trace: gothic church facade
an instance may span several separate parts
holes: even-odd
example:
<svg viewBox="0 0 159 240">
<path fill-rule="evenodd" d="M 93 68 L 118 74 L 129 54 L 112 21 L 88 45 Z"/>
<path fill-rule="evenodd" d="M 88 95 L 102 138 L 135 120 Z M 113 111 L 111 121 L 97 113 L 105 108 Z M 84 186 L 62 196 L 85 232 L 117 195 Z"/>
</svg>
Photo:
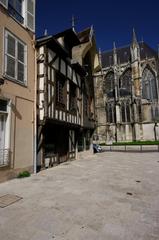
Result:
<svg viewBox="0 0 159 240">
<path fill-rule="evenodd" d="M 159 95 L 159 59 L 156 51 L 155 51 L 144 42 L 138 42 L 134 30 L 132 42 L 130 45 L 120 48 L 116 48 L 115 44 L 111 51 L 100 53 L 100 55 L 102 70 L 95 76 L 96 100 L 97 128 L 95 136 L 95 140 L 108 143 L 125 141 L 150 140 L 158 140 L 159 138 Z"/>
</svg>

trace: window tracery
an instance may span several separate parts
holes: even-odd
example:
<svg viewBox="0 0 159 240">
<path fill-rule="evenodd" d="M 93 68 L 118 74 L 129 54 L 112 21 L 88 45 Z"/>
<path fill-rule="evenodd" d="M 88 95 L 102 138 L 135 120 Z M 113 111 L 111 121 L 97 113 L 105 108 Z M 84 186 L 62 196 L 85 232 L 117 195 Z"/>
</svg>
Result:
<svg viewBox="0 0 159 240">
<path fill-rule="evenodd" d="M 113 91 L 115 87 L 114 78 L 114 73 L 112 72 L 110 72 L 106 75 L 105 80 L 105 90 L 106 94 L 110 97 L 113 97 Z"/>
<path fill-rule="evenodd" d="M 119 86 L 120 92 L 120 96 L 124 96 L 129 95 L 131 94 L 131 90 L 132 82 L 131 84 L 132 78 L 132 74 L 131 69 L 127 69 L 121 76 L 119 80 Z"/>
<path fill-rule="evenodd" d="M 142 96 L 143 98 L 151 101 L 156 100 L 158 99 L 157 94 L 157 89 L 156 78 L 154 74 L 152 72 L 148 67 L 146 67 L 143 72 L 142 77 Z"/>
<path fill-rule="evenodd" d="M 106 110 L 107 118 L 107 122 L 111 123 L 115 123 L 115 108 L 114 104 L 110 103 L 106 105 Z"/>
<path fill-rule="evenodd" d="M 124 102 L 122 102 L 121 105 L 121 119 L 123 123 L 130 122 L 131 122 L 131 115 L 130 102 L 128 101 Z"/>
</svg>

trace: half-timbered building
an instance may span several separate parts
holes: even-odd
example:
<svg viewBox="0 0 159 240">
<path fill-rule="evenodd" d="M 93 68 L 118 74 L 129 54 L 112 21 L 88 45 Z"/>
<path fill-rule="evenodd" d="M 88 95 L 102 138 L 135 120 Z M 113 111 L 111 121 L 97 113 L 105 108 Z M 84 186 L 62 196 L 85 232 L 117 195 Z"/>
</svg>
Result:
<svg viewBox="0 0 159 240">
<path fill-rule="evenodd" d="M 88 30 L 78 34 L 72 29 L 66 30 L 53 36 L 44 36 L 36 40 L 37 58 L 37 70 L 38 74 L 37 79 L 37 102 L 38 144 L 37 150 L 38 152 L 38 167 L 45 167 L 63 162 L 68 160 L 77 158 L 78 152 L 91 151 L 91 140 L 95 125 L 93 74 L 96 68 L 99 67 L 96 48 L 94 35 L 91 27 Z"/>
</svg>

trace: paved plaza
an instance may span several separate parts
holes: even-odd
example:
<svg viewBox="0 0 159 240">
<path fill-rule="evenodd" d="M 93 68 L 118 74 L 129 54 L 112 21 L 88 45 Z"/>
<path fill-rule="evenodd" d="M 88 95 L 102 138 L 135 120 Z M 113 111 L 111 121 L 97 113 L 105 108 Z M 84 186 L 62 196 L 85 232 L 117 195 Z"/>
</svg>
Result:
<svg viewBox="0 0 159 240">
<path fill-rule="evenodd" d="M 28 178 L 22 179 L 16 179 L 0 184 L 0 202 L 3 200 L 0 210 L 0 239 L 5 240 L 103 240 L 159 240 L 159 152 L 144 153 L 126 152 L 103 152 L 88 158 L 65 163 L 56 167 L 45 170 Z M 4 195 L 6 195 L 9 205 L 5 207 Z M 14 199 L 11 205 L 12 200 L 10 196 Z"/>
</svg>

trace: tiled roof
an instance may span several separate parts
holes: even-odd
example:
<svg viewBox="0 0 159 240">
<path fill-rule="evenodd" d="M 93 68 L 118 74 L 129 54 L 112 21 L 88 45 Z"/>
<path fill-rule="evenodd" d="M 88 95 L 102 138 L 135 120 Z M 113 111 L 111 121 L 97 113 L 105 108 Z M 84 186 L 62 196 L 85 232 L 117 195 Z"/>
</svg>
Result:
<svg viewBox="0 0 159 240">
<path fill-rule="evenodd" d="M 128 62 L 131 58 L 130 49 L 130 45 L 129 45 L 119 48 L 116 49 L 117 53 L 117 58 L 121 65 L 122 64 Z M 140 42 L 139 45 L 140 50 L 140 54 L 141 60 L 145 59 L 146 57 L 149 58 L 153 57 L 157 58 L 157 52 L 146 44 L 145 42 Z M 102 66 L 103 68 L 108 67 L 113 65 L 113 50 L 111 50 L 102 53 Z"/>
</svg>

